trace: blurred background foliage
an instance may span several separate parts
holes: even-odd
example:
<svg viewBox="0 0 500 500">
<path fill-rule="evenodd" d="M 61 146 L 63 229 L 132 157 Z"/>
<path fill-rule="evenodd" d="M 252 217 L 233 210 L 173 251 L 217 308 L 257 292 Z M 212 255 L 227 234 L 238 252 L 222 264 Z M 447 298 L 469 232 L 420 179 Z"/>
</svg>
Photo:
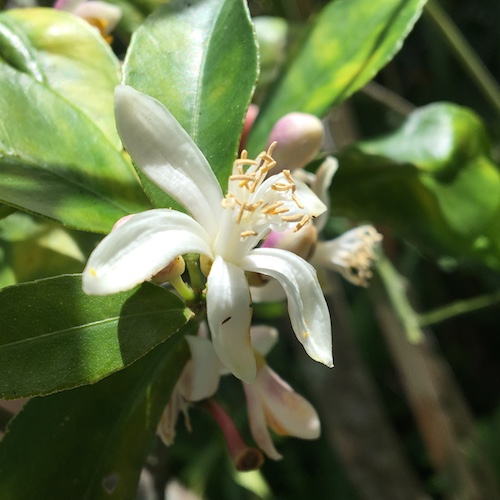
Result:
<svg viewBox="0 0 500 500">
<path fill-rule="evenodd" d="M 267 461 L 260 472 L 236 473 L 217 428 L 203 411 L 191 411 L 193 432 L 189 433 L 180 424 L 175 445 L 167 449 L 158 441 L 149 456 L 137 497 L 151 500 L 162 495 L 166 484 L 175 477 L 196 493 L 211 499 L 302 499 L 306 498 L 365 499 L 497 499 L 500 476 L 500 309 L 500 173 L 500 104 L 488 85 L 471 67 L 483 64 L 494 78 L 500 77 L 500 11 L 497 0 L 445 0 L 429 3 L 399 52 L 368 84 L 332 109 L 324 119 L 329 131 L 324 150 L 338 155 L 341 167 L 331 188 L 333 217 L 324 236 L 332 238 L 354 222 L 372 221 L 384 235 L 384 252 L 395 267 L 382 258 L 369 289 L 359 289 L 334 278 L 329 298 L 333 314 L 335 367 L 331 372 L 310 363 L 292 338 L 280 304 L 255 307 L 255 321 L 279 327 L 282 339 L 269 358 L 270 365 L 318 408 L 323 426 L 323 439 L 313 442 L 277 438 L 277 447 L 285 458 L 280 462 Z M 0 226 L 0 286 L 4 286 L 48 276 L 80 271 L 98 236 L 69 229 L 2 207 Z M 308 0 L 249 0 L 251 15 L 278 17 L 256 21 L 263 67 L 254 100 L 262 105 L 275 84 L 280 70 L 298 50 L 306 25 L 327 2 Z M 111 48 L 122 59 L 133 33 L 162 0 L 113 0 L 125 12 Z M 226 378 L 220 396 L 243 429 L 247 428 L 244 396 L 236 381 Z M 460 34 L 473 50 L 472 56 L 449 41 Z M 21 6 L 19 2 L 3 2 L 6 7 Z"/>
</svg>

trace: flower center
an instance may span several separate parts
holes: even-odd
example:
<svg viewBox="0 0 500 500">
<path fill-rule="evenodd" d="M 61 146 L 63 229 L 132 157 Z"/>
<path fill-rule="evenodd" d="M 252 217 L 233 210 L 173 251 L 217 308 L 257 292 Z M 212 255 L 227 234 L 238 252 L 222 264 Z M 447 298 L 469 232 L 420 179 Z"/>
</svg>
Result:
<svg viewBox="0 0 500 500">
<path fill-rule="evenodd" d="M 267 173 L 276 166 L 276 162 L 271 155 L 276 144 L 274 141 L 266 152 L 262 152 L 256 160 L 248 159 L 246 150 L 242 151 L 241 157 L 235 161 L 232 174 L 229 178 L 229 190 L 222 203 L 222 207 L 231 209 L 235 212 L 234 221 L 237 225 L 245 226 L 249 223 L 257 225 L 267 222 L 274 222 L 275 217 L 285 224 L 296 223 L 293 231 L 297 231 L 309 221 L 310 216 L 301 212 L 304 207 L 296 195 L 296 186 L 289 170 L 284 170 L 279 174 L 267 178 Z M 243 229 L 239 234 L 243 238 L 258 234 L 253 230 Z M 294 203 L 294 207 L 290 207 L 290 201 Z"/>
<path fill-rule="evenodd" d="M 248 159 L 246 150 L 242 151 L 241 157 L 234 162 L 232 175 L 228 178 L 228 192 L 222 201 L 223 213 L 223 219 L 216 243 L 216 253 L 233 262 L 243 257 L 267 235 L 270 230 L 281 231 L 288 229 L 299 230 L 308 223 L 311 218 L 297 194 L 297 186 L 288 169 L 274 175 L 267 175 L 277 164 L 272 155 L 276 142 L 254 159 Z"/>
</svg>

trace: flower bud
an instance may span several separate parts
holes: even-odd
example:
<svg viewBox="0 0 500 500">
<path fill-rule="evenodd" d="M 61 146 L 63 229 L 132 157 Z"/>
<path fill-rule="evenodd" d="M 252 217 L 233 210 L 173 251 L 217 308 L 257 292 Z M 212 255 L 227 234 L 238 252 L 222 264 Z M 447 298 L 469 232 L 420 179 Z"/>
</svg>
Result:
<svg viewBox="0 0 500 500">
<path fill-rule="evenodd" d="M 154 276 L 152 277 L 152 281 L 159 284 L 165 283 L 177 278 L 183 274 L 185 270 L 185 262 L 182 256 L 177 256 L 162 270 Z"/>
<path fill-rule="evenodd" d="M 268 141 L 268 145 L 276 141 L 277 145 L 273 151 L 273 157 L 277 163 L 277 169 L 283 170 L 284 169 L 292 170 L 304 167 L 316 156 L 320 149 L 323 139 L 324 133 L 323 124 L 316 116 L 304 113 L 290 113 L 281 118 L 274 126 L 270 134 Z"/>
</svg>

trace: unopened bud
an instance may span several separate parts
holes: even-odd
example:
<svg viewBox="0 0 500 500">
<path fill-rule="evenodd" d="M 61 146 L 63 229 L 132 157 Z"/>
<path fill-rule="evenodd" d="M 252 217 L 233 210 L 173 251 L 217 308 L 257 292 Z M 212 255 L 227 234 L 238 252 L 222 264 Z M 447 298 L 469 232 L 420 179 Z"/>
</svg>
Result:
<svg viewBox="0 0 500 500">
<path fill-rule="evenodd" d="M 210 271 L 213 264 L 213 259 L 201 253 L 200 258 L 200 268 L 205 277 L 208 277 Z"/>
<path fill-rule="evenodd" d="M 276 140 L 277 144 L 273 152 L 273 157 L 277 163 L 277 169 L 283 170 L 284 169 L 292 170 L 306 166 L 315 157 L 319 151 L 323 140 L 324 132 L 323 124 L 316 116 L 304 113 L 295 112 L 286 115 L 279 120 L 274 126 L 270 134 L 268 141 L 268 145 Z"/>
<path fill-rule="evenodd" d="M 152 277 L 152 281 L 159 284 L 165 283 L 173 280 L 179 277 L 184 273 L 185 269 L 185 262 L 182 256 L 178 256 L 170 262 L 166 267 L 154 276 Z"/>
</svg>

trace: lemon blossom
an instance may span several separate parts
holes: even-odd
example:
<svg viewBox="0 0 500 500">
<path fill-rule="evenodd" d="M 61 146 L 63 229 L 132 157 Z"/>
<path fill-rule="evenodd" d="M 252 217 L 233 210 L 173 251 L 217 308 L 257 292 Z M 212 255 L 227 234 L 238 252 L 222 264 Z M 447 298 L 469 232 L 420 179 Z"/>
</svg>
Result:
<svg viewBox="0 0 500 500">
<path fill-rule="evenodd" d="M 118 131 L 125 147 L 139 168 L 162 189 L 186 208 L 190 215 L 169 209 L 155 209 L 134 215 L 114 229 L 94 250 L 83 273 L 83 289 L 87 294 L 103 295 L 125 291 L 153 277 L 179 255 L 196 252 L 209 260 L 206 297 L 207 319 L 216 353 L 226 368 L 243 381 L 250 382 L 255 379 L 257 368 L 249 332 L 252 313 L 249 288 L 245 272 L 266 274 L 279 281 L 287 296 L 291 323 L 296 336 L 313 359 L 332 367 L 331 332 L 329 312 L 314 269 L 309 263 L 291 252 L 272 248 L 255 248 L 270 231 L 299 230 L 308 224 L 309 220 L 325 211 L 326 207 L 304 183 L 293 180 L 288 170 L 268 176 L 275 163 L 271 156 L 272 147 L 254 160 L 247 159 L 245 152 L 234 164 L 225 197 L 209 164 L 194 142 L 170 113 L 160 102 L 125 85 L 119 85 L 115 93 L 115 111 Z"/>
</svg>

